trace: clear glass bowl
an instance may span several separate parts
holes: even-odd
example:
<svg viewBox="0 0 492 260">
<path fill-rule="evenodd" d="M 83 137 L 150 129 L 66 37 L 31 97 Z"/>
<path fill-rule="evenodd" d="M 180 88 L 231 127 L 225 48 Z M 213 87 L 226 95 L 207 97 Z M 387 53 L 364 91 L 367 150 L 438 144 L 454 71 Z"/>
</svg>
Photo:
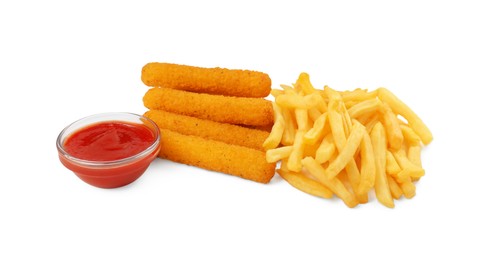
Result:
<svg viewBox="0 0 492 260">
<path fill-rule="evenodd" d="M 160 150 L 160 132 L 159 128 L 153 121 L 146 117 L 136 114 L 130 113 L 116 112 L 114 113 L 106 113 L 93 115 L 77 120 L 62 130 L 57 139 L 56 143 L 60 160 L 62 164 L 77 175 L 82 180 L 91 185 L 102 188 L 114 188 L 123 186 L 133 182 L 141 176 L 156 157 Z M 69 136 L 75 132 L 90 125 L 105 122 L 113 122 L 115 121 L 129 123 L 145 126 L 153 133 L 154 139 L 151 145 L 140 153 L 121 159 L 109 161 L 96 161 L 86 160 L 75 157 L 67 152 L 64 148 L 64 143 Z"/>
</svg>

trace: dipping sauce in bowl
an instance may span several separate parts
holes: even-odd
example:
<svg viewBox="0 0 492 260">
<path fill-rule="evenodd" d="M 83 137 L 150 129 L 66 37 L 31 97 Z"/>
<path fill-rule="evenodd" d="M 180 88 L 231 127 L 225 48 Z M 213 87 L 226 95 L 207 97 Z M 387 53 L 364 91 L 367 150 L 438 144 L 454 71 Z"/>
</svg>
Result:
<svg viewBox="0 0 492 260">
<path fill-rule="evenodd" d="M 106 113 L 91 116 L 81 119 L 67 126 L 60 134 L 57 139 L 57 146 L 59 158 L 63 165 L 72 171 L 82 180 L 94 186 L 102 188 L 114 188 L 124 186 L 138 179 L 145 171 L 160 151 L 160 132 L 158 126 L 148 118 L 136 114 L 126 113 Z"/>
</svg>

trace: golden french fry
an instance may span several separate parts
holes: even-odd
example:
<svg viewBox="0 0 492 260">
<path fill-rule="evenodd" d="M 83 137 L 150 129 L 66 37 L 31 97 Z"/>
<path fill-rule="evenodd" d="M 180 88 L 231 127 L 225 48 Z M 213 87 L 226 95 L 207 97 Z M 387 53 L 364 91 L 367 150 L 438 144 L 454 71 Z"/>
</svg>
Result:
<svg viewBox="0 0 492 260">
<path fill-rule="evenodd" d="M 363 101 L 352 106 L 348 110 L 349 115 L 353 118 L 357 118 L 363 115 L 371 115 L 376 112 L 380 110 L 380 107 L 382 104 L 379 99 L 376 98 Z"/>
<path fill-rule="evenodd" d="M 338 150 L 338 152 L 342 150 L 344 146 L 346 141 L 346 137 L 344 129 L 342 115 L 337 111 L 338 103 L 340 101 L 334 100 L 336 99 L 331 99 L 328 105 L 328 119 L 330 127 L 333 137 L 333 139 Z"/>
<path fill-rule="evenodd" d="M 380 117 L 377 113 L 373 115 L 366 124 L 364 124 L 366 128 L 366 129 L 369 133 L 373 130 L 372 129 L 376 123 L 380 121 Z"/>
<path fill-rule="evenodd" d="M 274 97 L 276 97 L 285 93 L 284 92 L 283 90 L 276 89 L 272 89 L 270 92 L 270 94 Z"/>
<path fill-rule="evenodd" d="M 342 103 L 340 103 L 340 108 L 342 116 L 342 120 L 344 128 L 345 136 L 348 136 L 352 130 L 352 125 L 353 123 L 347 110 L 345 106 L 342 101 Z"/>
<path fill-rule="evenodd" d="M 324 100 L 323 95 L 325 93 L 318 91 L 313 93 L 312 92 L 313 99 L 316 104 L 315 108 L 316 107 L 321 113 L 326 113 L 327 111 L 327 102 Z"/>
<path fill-rule="evenodd" d="M 283 117 L 281 109 L 277 104 L 273 103 L 274 117 L 274 124 L 270 132 L 270 135 L 265 140 L 263 144 L 263 147 L 267 150 L 272 149 L 276 147 L 280 144 L 285 128 L 285 121 Z"/>
<path fill-rule="evenodd" d="M 266 150 L 272 149 L 278 146 L 282 139 L 282 137 L 285 127 L 285 122 L 283 118 L 281 118 L 275 122 L 272 128 L 269 136 L 265 140 L 263 144 L 263 148 Z"/>
<path fill-rule="evenodd" d="M 328 188 L 321 184 L 316 181 L 309 178 L 300 173 L 278 169 L 277 173 L 292 186 L 308 194 L 319 197 L 324 198 L 333 198 L 333 192 Z"/>
<path fill-rule="evenodd" d="M 307 131 L 309 128 L 308 118 L 308 114 L 307 109 L 304 109 L 296 108 L 294 111 L 297 124 L 299 130 Z"/>
<path fill-rule="evenodd" d="M 388 104 L 395 113 L 400 115 L 404 117 L 408 122 L 410 126 L 419 136 L 423 142 L 423 143 L 427 145 L 431 142 L 433 138 L 432 134 L 427 126 L 423 122 L 418 115 L 392 93 L 388 90 L 384 88 L 378 88 L 378 97 L 384 102 Z"/>
<path fill-rule="evenodd" d="M 364 194 L 368 193 L 371 188 L 374 187 L 375 181 L 375 162 L 374 153 L 371 140 L 369 135 L 367 131 L 364 131 L 362 140 L 361 144 L 360 161 L 361 167 L 360 174 L 361 172 L 360 183 L 358 189 L 358 194 Z"/>
<path fill-rule="evenodd" d="M 415 196 L 416 194 L 416 188 L 414 184 L 412 183 L 410 178 L 407 178 L 407 179 L 400 183 L 399 184 L 405 198 L 409 199 Z"/>
<path fill-rule="evenodd" d="M 355 101 L 360 102 L 366 100 L 375 98 L 377 96 L 377 92 L 373 91 L 374 92 L 369 92 L 365 89 L 356 89 L 352 91 L 344 91 L 340 93 L 342 97 L 344 102 Z"/>
<path fill-rule="evenodd" d="M 386 150 L 386 173 L 392 176 L 396 176 L 397 174 L 401 172 L 402 169 L 401 169 L 393 155 L 389 150 Z"/>
<path fill-rule="evenodd" d="M 376 196 L 378 200 L 384 205 L 388 207 L 393 208 L 394 204 L 392 196 L 390 191 L 386 174 L 386 135 L 382 124 L 379 121 L 374 127 L 370 135 L 373 147 L 374 153 L 376 174 L 375 185 Z"/>
<path fill-rule="evenodd" d="M 408 149 L 407 156 L 410 162 L 418 167 L 422 168 L 421 157 L 421 146 L 419 145 L 415 145 L 408 147 Z"/>
<path fill-rule="evenodd" d="M 415 145 L 419 145 L 421 141 L 420 137 L 415 133 L 415 131 L 407 125 L 405 124 L 400 124 L 400 128 L 402 132 L 404 139 L 406 143 L 412 146 Z"/>
<path fill-rule="evenodd" d="M 296 108 L 307 109 L 310 107 L 304 100 L 304 99 L 296 94 L 282 94 L 275 97 L 275 102 L 280 106 L 284 108 Z"/>
<path fill-rule="evenodd" d="M 304 141 L 309 144 L 312 144 L 318 141 L 321 137 L 324 132 L 326 132 L 325 127 L 327 119 L 328 114 L 324 113 L 315 121 L 314 122 L 313 127 L 308 131 L 307 132 L 304 137 Z"/>
<path fill-rule="evenodd" d="M 297 82 L 294 84 L 297 86 L 306 94 L 310 94 L 314 92 L 315 92 L 315 90 L 310 81 L 309 75 L 306 73 L 301 73 L 298 78 Z"/>
<path fill-rule="evenodd" d="M 387 175 L 388 183 L 392 197 L 395 199 L 400 199 L 403 194 L 403 192 L 398 184 L 391 175 Z"/>
<path fill-rule="evenodd" d="M 298 130 L 295 135 L 295 141 L 294 139 L 293 149 L 288 158 L 287 166 L 288 170 L 296 172 L 300 172 L 302 169 L 302 165 L 301 161 L 303 157 L 303 152 L 305 144 L 304 145 L 303 138 L 305 131 L 303 130 Z"/>
<path fill-rule="evenodd" d="M 402 179 L 408 177 L 421 177 L 425 175 L 425 170 L 420 167 L 416 165 L 413 164 L 405 155 L 403 150 L 398 150 L 400 151 L 393 152 L 393 154 L 398 164 L 402 170 L 399 174 L 398 172 L 398 178 Z"/>
<path fill-rule="evenodd" d="M 348 207 L 352 208 L 358 205 L 358 202 L 355 196 L 350 191 L 346 189 L 342 182 L 336 178 L 328 179 L 326 175 L 322 166 L 318 163 L 311 157 L 307 157 L 302 160 L 302 163 L 313 177 L 315 178 L 325 186 L 327 187 L 341 199 L 343 200 Z"/>
<path fill-rule="evenodd" d="M 272 163 L 276 162 L 285 158 L 288 158 L 290 154 L 291 154 L 293 150 L 293 146 L 285 146 L 279 148 L 267 150 L 266 153 L 266 159 L 268 163 Z"/>
<path fill-rule="evenodd" d="M 308 110 L 308 115 L 309 119 L 310 119 L 314 122 L 323 114 L 316 108 L 312 108 Z"/>
<path fill-rule="evenodd" d="M 318 92 L 313 92 L 315 93 L 312 93 L 302 97 L 304 101 L 308 106 L 308 109 L 315 107 L 319 110 L 324 113 L 327 109 L 326 104 L 324 100 Z"/>
<path fill-rule="evenodd" d="M 383 122 L 387 136 L 387 138 L 389 145 L 392 149 L 399 149 L 402 147 L 403 141 L 403 136 L 402 132 L 400 128 L 400 125 L 396 116 L 392 111 L 390 107 L 386 104 L 383 104 L 381 107 L 383 118 Z"/>
<path fill-rule="evenodd" d="M 365 133 L 365 129 L 363 125 L 355 121 L 352 131 L 349 136 L 343 148 L 339 153 L 335 160 L 330 164 L 326 171 L 326 173 L 329 179 L 333 178 L 343 170 L 351 160 L 354 160 L 354 155 L 358 148 Z M 359 188 L 358 187 L 353 188 Z"/>
<path fill-rule="evenodd" d="M 336 148 L 331 135 L 326 135 L 323 139 L 321 143 L 316 152 L 315 160 L 320 164 L 327 162 L 332 158 L 336 151 Z"/>
<path fill-rule="evenodd" d="M 288 109 L 283 109 L 282 111 L 282 115 L 284 119 L 285 123 L 285 127 L 284 132 L 282 136 L 281 143 L 284 145 L 292 145 L 294 141 L 296 129 L 295 131 L 295 127 L 296 128 L 295 124 L 294 119 L 291 113 Z"/>
<path fill-rule="evenodd" d="M 296 93 L 295 89 L 291 86 L 283 84 L 280 84 L 280 85 L 284 91 L 286 95 L 287 94 L 296 94 Z"/>
</svg>

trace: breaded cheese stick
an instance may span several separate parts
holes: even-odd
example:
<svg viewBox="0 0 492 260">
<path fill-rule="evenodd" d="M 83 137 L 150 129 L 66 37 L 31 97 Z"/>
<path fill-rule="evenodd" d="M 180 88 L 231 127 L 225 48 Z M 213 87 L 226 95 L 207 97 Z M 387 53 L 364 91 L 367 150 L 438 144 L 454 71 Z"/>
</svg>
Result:
<svg viewBox="0 0 492 260">
<path fill-rule="evenodd" d="M 196 93 L 166 88 L 151 88 L 146 93 L 143 98 L 144 105 L 149 109 L 162 110 L 179 114 L 225 123 L 260 126 L 273 124 L 273 109 L 271 101 L 259 98 L 229 97 L 219 95 L 215 95 Z"/>
<path fill-rule="evenodd" d="M 144 84 L 155 87 L 164 87 L 200 93 L 218 94 L 227 96 L 248 97 L 265 97 L 269 95 L 271 88 L 271 78 L 265 73 L 246 70 L 233 70 L 222 68 L 205 68 L 166 63 L 148 63 L 142 69 L 142 73 L 141 78 Z"/>
<path fill-rule="evenodd" d="M 257 150 L 264 151 L 262 144 L 268 136 L 269 132 L 248 128 L 236 125 L 221 123 L 203 119 L 176 114 L 161 110 L 149 110 L 144 115 L 152 120 L 161 128 L 173 131 L 186 135 L 192 135 L 231 144 L 252 148 Z"/>
<path fill-rule="evenodd" d="M 168 159 L 177 162 L 195 166 L 209 170 L 221 172 L 229 174 L 262 183 L 268 183 L 274 175 L 276 163 L 267 163 L 265 153 L 257 150 L 241 146 L 228 144 L 221 142 L 190 135 L 185 135 L 166 129 L 161 129 L 161 141 L 162 149 L 160 150 L 159 157 Z"/>
</svg>

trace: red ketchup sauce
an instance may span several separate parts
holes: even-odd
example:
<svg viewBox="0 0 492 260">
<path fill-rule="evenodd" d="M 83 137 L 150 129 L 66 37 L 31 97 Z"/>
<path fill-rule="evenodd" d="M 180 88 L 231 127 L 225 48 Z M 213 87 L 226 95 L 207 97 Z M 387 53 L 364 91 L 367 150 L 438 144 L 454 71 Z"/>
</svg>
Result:
<svg viewBox="0 0 492 260">
<path fill-rule="evenodd" d="M 74 172 L 79 178 L 88 183 L 97 187 L 106 188 L 113 188 L 126 185 L 134 181 L 143 174 L 149 165 L 156 157 L 160 149 L 159 136 L 145 125 L 119 121 L 107 121 L 96 123 L 80 129 L 69 135 L 63 143 L 63 148 L 69 156 L 84 161 L 78 162 L 60 154 L 59 158 L 66 167 Z M 146 150 L 152 146 L 152 151 Z"/>
<path fill-rule="evenodd" d="M 109 161 L 123 159 L 137 154 L 143 151 L 151 145 L 155 138 L 153 133 L 146 126 L 123 122 L 112 121 L 94 124 L 77 131 L 67 138 L 64 144 L 64 149 L 72 156 L 83 160 L 100 161 Z"/>
</svg>

